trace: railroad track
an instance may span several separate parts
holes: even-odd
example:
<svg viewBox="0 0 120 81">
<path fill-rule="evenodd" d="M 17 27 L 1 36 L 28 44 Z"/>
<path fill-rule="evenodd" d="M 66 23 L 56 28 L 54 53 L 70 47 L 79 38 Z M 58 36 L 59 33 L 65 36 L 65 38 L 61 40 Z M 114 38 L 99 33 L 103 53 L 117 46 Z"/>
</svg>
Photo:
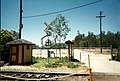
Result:
<svg viewBox="0 0 120 81">
<path fill-rule="evenodd" d="M 54 80 L 61 79 L 66 77 L 75 76 L 89 76 L 89 74 L 77 74 L 63 73 L 51 73 L 37 72 L 24 72 L 10 71 L 0 71 L 0 76 L 1 80 L 7 80 L 5 79 L 9 80 L 8 79 L 12 80 L 10 79 L 15 80 L 27 80 L 25 81 L 32 80 L 30 81 L 37 80 Z"/>
<path fill-rule="evenodd" d="M 69 73 L 55 73 L 51 72 L 53 73 L 38 72 L 26 72 L 12 71 L 0 71 L 0 80 L 13 80 L 28 81 L 34 81 L 32 80 L 37 81 L 42 81 L 40 80 L 49 81 L 60 81 L 64 78 L 74 76 L 82 76 L 87 77 L 90 75 L 88 74 L 81 74 L 77 73 L 73 74 Z M 98 73 L 94 72 L 93 71 L 92 76 L 116 76 L 120 77 L 120 73 L 118 76 L 118 74 L 114 74 L 102 73 Z"/>
</svg>

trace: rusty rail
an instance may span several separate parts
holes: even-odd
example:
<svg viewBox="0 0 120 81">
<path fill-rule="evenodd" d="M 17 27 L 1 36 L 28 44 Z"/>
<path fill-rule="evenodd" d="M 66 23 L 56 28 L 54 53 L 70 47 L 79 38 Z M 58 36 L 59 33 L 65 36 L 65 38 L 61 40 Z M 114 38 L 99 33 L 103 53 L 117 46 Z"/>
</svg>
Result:
<svg viewBox="0 0 120 81">
<path fill-rule="evenodd" d="M 40 80 L 52 80 L 61 79 L 66 77 L 75 76 L 89 76 L 89 74 L 83 74 L 73 73 L 74 74 L 67 73 L 51 73 L 37 72 L 24 72 L 10 71 L 0 71 L 0 76 L 4 78 L 2 79 L 6 78 L 4 79 L 8 78 L 7 79 L 22 80 L 28 80 L 26 81 L 31 80 L 37 80 L 35 81 Z"/>
</svg>

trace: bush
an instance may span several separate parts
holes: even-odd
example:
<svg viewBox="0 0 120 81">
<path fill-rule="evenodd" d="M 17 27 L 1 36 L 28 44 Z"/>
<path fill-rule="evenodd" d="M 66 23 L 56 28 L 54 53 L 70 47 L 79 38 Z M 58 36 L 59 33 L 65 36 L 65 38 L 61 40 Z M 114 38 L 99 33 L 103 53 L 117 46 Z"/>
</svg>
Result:
<svg viewBox="0 0 120 81">
<path fill-rule="evenodd" d="M 120 61 L 120 53 L 117 53 L 116 60 L 119 61 Z"/>
<path fill-rule="evenodd" d="M 61 62 L 64 62 L 62 63 L 67 62 L 68 62 L 68 57 L 66 56 L 67 57 L 63 57 L 61 58 Z"/>
<path fill-rule="evenodd" d="M 33 64 L 38 62 L 38 59 L 40 58 L 36 57 L 32 57 L 32 62 Z"/>
<path fill-rule="evenodd" d="M 60 58 L 49 58 L 49 62 L 48 64 L 48 59 L 46 58 L 37 58 L 33 57 L 32 59 L 32 63 L 35 63 L 30 66 L 34 67 L 38 67 L 38 68 L 42 67 L 51 68 L 55 68 L 63 66 L 65 66 L 69 68 L 75 68 L 79 67 L 81 63 L 79 62 L 70 62 L 69 64 L 67 57 L 62 57 L 60 61 Z"/>
<path fill-rule="evenodd" d="M 44 67 L 49 68 L 57 68 L 59 65 L 59 63 L 48 63 L 44 65 L 46 66 Z"/>
<path fill-rule="evenodd" d="M 71 62 L 66 66 L 69 68 L 76 68 L 80 66 L 80 63 L 77 63 Z"/>
</svg>

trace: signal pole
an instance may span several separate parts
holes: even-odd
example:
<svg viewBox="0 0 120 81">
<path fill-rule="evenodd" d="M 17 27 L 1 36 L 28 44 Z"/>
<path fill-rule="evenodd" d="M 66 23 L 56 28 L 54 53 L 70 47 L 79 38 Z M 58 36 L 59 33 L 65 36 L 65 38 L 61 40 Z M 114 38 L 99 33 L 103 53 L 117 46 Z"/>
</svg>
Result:
<svg viewBox="0 0 120 81">
<path fill-rule="evenodd" d="M 23 26 L 22 21 L 22 11 L 23 13 L 22 8 L 22 0 L 20 0 L 20 17 L 19 30 L 19 39 L 21 39 L 21 34 Z"/>
<path fill-rule="evenodd" d="M 104 16 L 102 16 L 102 11 L 100 11 L 100 16 L 96 16 L 96 18 L 100 18 L 100 48 L 102 54 L 102 17 L 106 17 Z"/>
</svg>

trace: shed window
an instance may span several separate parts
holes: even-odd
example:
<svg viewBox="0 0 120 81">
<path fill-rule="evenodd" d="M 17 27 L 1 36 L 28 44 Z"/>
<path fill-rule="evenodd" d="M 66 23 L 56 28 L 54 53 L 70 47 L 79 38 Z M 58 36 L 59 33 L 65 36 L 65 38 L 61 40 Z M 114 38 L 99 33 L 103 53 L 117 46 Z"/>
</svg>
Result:
<svg viewBox="0 0 120 81">
<path fill-rule="evenodd" d="M 12 53 L 16 53 L 16 47 L 14 47 L 16 46 L 12 47 Z"/>
<path fill-rule="evenodd" d="M 27 45 L 27 49 L 30 49 L 30 45 Z"/>
</svg>

